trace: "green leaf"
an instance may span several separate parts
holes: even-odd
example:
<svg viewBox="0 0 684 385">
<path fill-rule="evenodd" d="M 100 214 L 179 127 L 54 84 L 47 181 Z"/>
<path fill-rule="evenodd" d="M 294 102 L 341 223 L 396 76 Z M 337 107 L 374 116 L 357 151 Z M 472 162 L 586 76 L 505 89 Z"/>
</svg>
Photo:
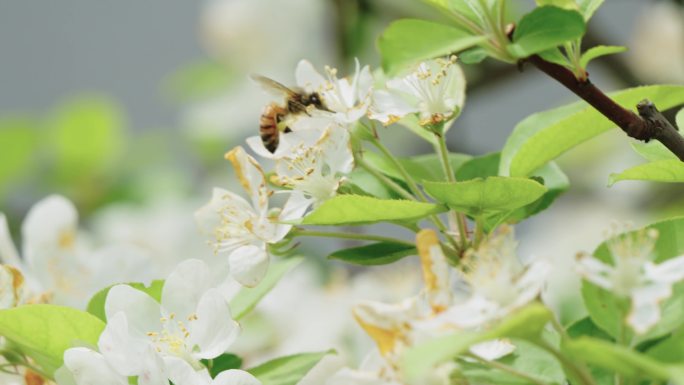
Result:
<svg viewBox="0 0 684 385">
<path fill-rule="evenodd" d="M 464 353 L 472 346 L 478 343 L 500 338 L 518 338 L 528 340 L 537 340 L 553 315 L 547 308 L 540 304 L 534 303 L 508 316 L 495 327 L 487 331 L 476 332 L 472 331 L 459 332 L 434 339 L 410 348 L 402 357 L 404 371 L 409 381 L 419 383 L 421 379 L 437 365 Z"/>
<path fill-rule="evenodd" d="M 347 180 L 343 182 L 338 190 L 339 194 L 370 196 L 383 199 L 397 199 L 401 198 L 396 192 L 390 189 L 373 175 L 361 168 L 357 168 L 347 175 Z"/>
<path fill-rule="evenodd" d="M 664 363 L 684 363 L 684 330 L 678 330 L 677 332 L 654 346 L 647 351 L 647 355 Z"/>
<path fill-rule="evenodd" d="M 477 0 L 422 0 L 426 3 L 436 8 L 444 13 L 456 16 L 451 19 L 455 22 L 465 29 L 465 26 L 464 22 L 477 25 L 482 25 L 483 21 L 483 15 L 477 15 L 480 9 Z"/>
<path fill-rule="evenodd" d="M 598 367 L 604 368 L 629 378 L 642 379 L 669 380 L 671 372 L 668 367 L 649 357 L 626 347 L 620 346 L 604 340 L 596 339 L 589 337 L 582 337 L 575 340 L 567 340 L 562 345 L 562 352 L 575 360 L 582 361 Z"/>
<path fill-rule="evenodd" d="M 572 70 L 572 66 L 566 56 L 562 53 L 560 49 L 554 47 L 554 48 L 537 53 L 541 58 L 545 60 L 568 68 Z"/>
<path fill-rule="evenodd" d="M 296 385 L 322 358 L 328 354 L 334 354 L 333 350 L 325 352 L 309 353 L 305 353 L 288 356 L 275 359 L 248 370 L 253 375 L 264 385 Z"/>
<path fill-rule="evenodd" d="M 561 384 L 565 383 L 565 376 L 561 366 L 555 358 L 549 353 L 526 341 L 517 339 L 511 341 L 516 347 L 514 352 L 496 361 L 515 369 L 519 372 L 530 375 L 546 384 Z M 525 385 L 532 384 L 528 382 L 508 373 L 497 370 L 488 365 L 484 365 L 478 362 L 471 362 L 464 360 L 458 362 L 460 368 L 459 373 L 472 384 L 520 385 Z"/>
<path fill-rule="evenodd" d="M 532 115 L 518 124 L 509 138 L 502 152 L 502 158 L 500 169 L 501 175 L 525 176 L 570 149 L 616 126 L 613 123 L 584 102 L 579 102 L 569 105 Z M 631 109 L 642 99 L 647 98 L 654 102 L 659 108 L 665 110 L 684 103 L 684 86 L 657 85 L 653 86 L 637 87 L 609 94 L 617 103 Z"/>
<path fill-rule="evenodd" d="M 574 0 L 536 0 L 536 4 L 539 6 L 553 6 L 564 9 L 571 10 L 579 11 L 579 7 Z"/>
<path fill-rule="evenodd" d="M 385 242 L 379 242 L 372 244 L 363 246 L 344 249 L 336 251 L 328 256 L 329 259 L 337 259 L 348 263 L 367 266 L 382 265 L 391 263 L 410 255 L 416 255 L 417 251 L 415 246 L 409 244 Z"/>
<path fill-rule="evenodd" d="M 87 312 L 106 322 L 105 306 L 106 298 L 110 289 L 116 285 L 111 285 L 97 292 L 90 300 L 87 306 Z M 128 285 L 149 295 L 158 302 L 161 302 L 161 295 L 164 282 L 163 280 L 155 280 L 148 286 L 142 283 L 125 283 Z"/>
<path fill-rule="evenodd" d="M 554 48 L 568 41 L 580 38 L 585 33 L 586 27 L 583 17 L 578 12 L 564 9 L 553 6 L 543 6 L 535 9 L 523 17 L 518 24 L 513 35 L 513 43 L 507 47 L 510 54 L 518 58 L 525 58 L 540 52 Z"/>
<path fill-rule="evenodd" d="M 481 47 L 475 47 L 469 49 L 462 52 L 458 55 L 458 59 L 461 63 L 466 64 L 478 64 L 488 57 L 488 53 L 487 50 Z"/>
<path fill-rule="evenodd" d="M 610 46 L 600 45 L 591 48 L 582 54 L 580 60 L 580 65 L 582 68 L 586 68 L 588 63 L 592 60 L 601 56 L 619 53 L 623 52 L 627 50 L 627 48 L 623 46 Z"/>
<path fill-rule="evenodd" d="M 609 176 L 609 186 L 619 181 L 630 180 L 638 180 L 671 183 L 680 183 L 684 182 L 684 162 L 677 159 L 670 159 L 668 160 L 661 160 L 636 166 L 623 171 L 620 173 L 614 173 Z"/>
<path fill-rule="evenodd" d="M 486 36 L 474 36 L 460 29 L 429 21 L 414 19 L 403 19 L 391 23 L 379 38 L 378 45 L 382 60 L 382 66 L 386 73 L 393 74 L 406 67 L 427 59 L 444 56 L 470 48 L 486 40 Z"/>
<path fill-rule="evenodd" d="M 405 200 L 388 200 L 356 195 L 338 195 L 322 204 L 303 219 L 301 223 L 307 225 L 358 225 L 388 221 L 414 221 L 428 216 L 446 211 L 445 207 L 435 204 Z"/>
<path fill-rule="evenodd" d="M 586 307 L 593 322 L 614 338 L 623 333 L 622 329 L 627 328 L 624 333 L 628 334 L 633 333 L 623 321 L 630 306 L 628 298 L 619 298 L 610 292 L 588 282 L 584 281 L 582 287 L 582 294 Z M 643 335 L 636 336 L 634 343 L 636 344 L 661 337 L 671 332 L 684 324 L 684 284 L 679 283 L 673 287 L 673 295 L 661 305 L 661 320 L 656 326 Z M 647 227 L 657 230 L 659 235 L 655 245 L 656 264 L 669 259 L 684 255 L 684 218 L 680 217 L 652 224 Z M 612 264 L 613 258 L 605 241 L 596 250 L 593 255 L 604 263 Z"/>
<path fill-rule="evenodd" d="M 604 0 L 576 0 L 579 6 L 581 12 L 585 20 L 588 21 L 592 17 L 596 10 L 600 7 Z"/>
<path fill-rule="evenodd" d="M 209 372 L 212 378 L 215 378 L 219 374 L 224 371 L 232 369 L 240 369 L 242 365 L 243 361 L 241 357 L 231 353 L 225 353 L 210 360 L 201 360 L 204 365 L 208 367 Z"/>
<path fill-rule="evenodd" d="M 45 371 L 50 374 L 62 365 L 63 354 L 66 349 L 76 346 L 90 345 L 95 346 L 101 333 L 105 326 L 103 322 L 89 313 L 71 308 L 53 305 L 26 305 L 18 307 L 0 310 L 0 334 L 17 345 L 21 351 L 31 358 Z"/>
<path fill-rule="evenodd" d="M 283 276 L 297 265 L 302 262 L 303 258 L 290 258 L 271 265 L 266 275 L 259 285 L 253 288 L 244 287 L 230 300 L 230 307 L 232 315 L 235 320 L 239 320 L 249 313 L 267 293 L 271 291 Z"/>
<path fill-rule="evenodd" d="M 547 190 L 544 186 L 533 180 L 522 178 L 498 177 L 489 177 L 485 179 L 479 178 L 462 182 L 449 183 L 441 182 L 425 182 L 424 187 L 429 194 L 438 201 L 446 204 L 454 210 L 474 216 L 485 216 L 516 209 L 535 201 L 543 195 Z"/>
<path fill-rule="evenodd" d="M 455 169 L 456 179 L 459 181 L 465 181 L 478 178 L 484 178 L 498 175 L 498 171 L 500 159 L 500 153 L 491 153 L 469 159 L 459 167 Z"/>
<path fill-rule="evenodd" d="M 53 145 L 58 177 L 71 179 L 97 175 L 116 165 L 116 162 L 123 153 L 125 140 L 124 125 L 124 117 L 119 107 L 109 100 L 99 97 L 89 97 L 72 100 L 59 107 L 50 123 L 50 131 L 53 136 Z"/>
<path fill-rule="evenodd" d="M 444 180 L 444 175 L 439 156 L 435 154 L 426 154 L 407 158 L 399 158 L 398 160 L 409 175 L 415 180 L 420 180 L 439 181 Z M 370 151 L 364 153 L 364 159 L 371 165 L 386 175 L 398 180 L 403 181 L 403 177 L 401 173 L 394 164 L 379 154 Z M 452 169 L 457 170 L 472 157 L 468 155 L 456 153 L 450 153 L 449 158 Z"/>
</svg>

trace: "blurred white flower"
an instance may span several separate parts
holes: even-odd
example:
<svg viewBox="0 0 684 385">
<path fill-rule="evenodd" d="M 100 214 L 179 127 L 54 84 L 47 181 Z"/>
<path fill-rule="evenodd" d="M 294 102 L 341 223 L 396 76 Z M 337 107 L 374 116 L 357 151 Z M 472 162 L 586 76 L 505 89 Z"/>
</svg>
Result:
<svg viewBox="0 0 684 385">
<path fill-rule="evenodd" d="M 211 359 L 224 353 L 237 337 L 239 326 L 232 319 L 227 299 L 232 289 L 224 283 L 214 281 L 209 267 L 201 260 L 191 259 L 180 264 L 165 281 L 162 291 L 160 304 L 147 294 L 126 285 L 117 285 L 110 289 L 105 304 L 107 324 L 98 341 L 99 353 L 83 348 L 68 349 L 65 353 L 65 368 L 70 371 L 77 385 L 90 385 L 98 372 L 108 376 L 108 384 L 119 384 L 122 378 L 138 376 L 138 384 L 167 385 L 170 371 L 165 360 L 173 358 L 182 360 L 195 369 L 202 369 L 200 359 Z"/>
<path fill-rule="evenodd" d="M 185 361 L 177 358 L 167 358 L 166 363 L 169 370 L 169 379 L 176 385 L 261 385 L 261 382 L 248 372 L 242 370 L 232 369 L 221 372 L 213 379 L 206 369 L 197 371 Z"/>
<path fill-rule="evenodd" d="M 89 245 L 84 235 L 78 233 L 78 215 L 73 204 L 62 196 L 52 195 L 36 203 L 29 211 L 22 225 L 23 246 L 22 250 L 23 258 L 19 258 L 17 251 L 11 240 L 4 215 L 0 216 L 0 259 L 17 267 L 25 276 L 30 295 L 50 297 L 51 302 L 81 308 L 93 294 L 105 286 L 121 282 L 137 281 L 144 282 L 153 279 L 155 275 L 148 256 L 134 245 L 126 244 L 109 245 L 99 248 L 95 248 Z M 44 302 L 44 299 L 36 298 L 30 301 Z"/>
<path fill-rule="evenodd" d="M 464 103 L 466 82 L 463 72 L 456 62 L 456 57 L 445 59 L 437 59 L 420 63 L 416 69 L 405 77 L 389 79 L 386 83 L 386 89 L 377 89 L 373 91 L 373 101 L 370 110 L 369 117 L 380 121 L 385 125 L 391 124 L 410 114 L 418 114 L 420 126 L 433 125 L 445 123 L 455 118 L 459 115 Z"/>
<path fill-rule="evenodd" d="M 273 180 L 279 184 L 293 189 L 300 192 L 315 206 L 335 196 L 338 188 L 345 175 L 353 169 L 353 158 L 349 133 L 346 128 L 332 124 L 323 134 L 317 142 L 312 146 L 299 145 L 292 148 L 289 154 L 277 160 L 275 166 L 276 174 Z"/>
<path fill-rule="evenodd" d="M 264 174 L 257 161 L 246 153 L 242 147 L 236 147 L 225 156 L 232 164 L 240 183 L 251 199 L 251 203 L 238 195 L 226 190 L 215 188 L 211 201 L 196 212 L 196 217 L 202 228 L 210 235 L 216 252 L 227 252 L 231 274 L 235 280 L 248 287 L 256 286 L 266 274 L 269 264 L 268 245 L 281 241 L 291 229 L 292 225 L 283 224 L 279 222 L 300 218 L 309 204 L 300 194 L 291 194 L 282 210 L 270 211 L 268 201 L 271 193 L 267 188 Z"/>
<path fill-rule="evenodd" d="M 676 283 L 684 280 L 684 255 L 669 259 L 659 264 L 654 263 L 655 256 L 654 249 L 658 234 L 653 228 L 645 230 L 617 235 L 608 240 L 607 244 L 612 257 L 612 266 L 588 254 L 578 254 L 577 268 L 581 276 L 588 281 L 617 295 L 631 299 L 631 309 L 626 321 L 637 333 L 643 334 L 658 323 L 661 317 L 661 303 L 672 295 L 672 286 Z"/>
<path fill-rule="evenodd" d="M 361 70 L 358 58 L 355 62 L 356 67 L 353 77 L 337 79 L 337 69 L 325 66 L 326 77 L 320 74 L 311 63 L 305 60 L 300 61 L 296 70 L 296 84 L 307 92 L 317 92 L 321 97 L 325 107 L 334 112 L 334 120 L 341 124 L 348 125 L 357 121 L 365 115 L 369 107 L 373 81 L 369 66 L 364 66 Z"/>
</svg>

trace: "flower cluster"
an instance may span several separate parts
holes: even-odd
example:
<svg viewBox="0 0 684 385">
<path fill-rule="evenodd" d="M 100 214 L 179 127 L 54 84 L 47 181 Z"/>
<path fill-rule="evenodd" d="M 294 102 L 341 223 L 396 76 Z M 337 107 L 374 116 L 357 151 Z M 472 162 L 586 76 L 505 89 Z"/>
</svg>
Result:
<svg viewBox="0 0 684 385">
<path fill-rule="evenodd" d="M 309 61 L 302 60 L 295 71 L 297 88 L 307 95 L 320 95 L 324 109 L 307 108 L 306 113 L 286 117 L 287 130 L 280 132 L 277 148 L 272 152 L 266 148 L 260 136 L 247 138 L 247 144 L 258 156 L 275 161 L 275 172 L 267 179 L 259 163 L 240 146 L 226 153 L 226 157 L 232 164 L 236 177 L 250 199 L 251 203 L 231 191 L 216 188 L 210 202 L 198 211 L 196 217 L 217 253 L 227 252 L 232 276 L 243 285 L 252 287 L 258 284 L 266 273 L 269 262 L 269 248 L 283 241 L 292 227 L 289 223 L 301 218 L 309 207 L 316 207 L 335 196 L 345 177 L 354 167 L 352 132 L 367 117 L 388 124 L 410 114 L 415 114 L 423 125 L 442 124 L 456 118 L 464 102 L 465 79 L 454 58 L 433 60 L 419 64 L 414 72 L 387 82 L 386 87 L 374 87 L 374 80 L 368 65 L 361 68 L 357 59 L 354 75 L 349 78 L 338 78 L 337 69 L 326 67 L 322 76 Z M 281 188 L 276 195 L 288 195 L 282 207 L 269 208 L 269 200 L 274 192 L 268 186 L 269 182 Z"/>
</svg>

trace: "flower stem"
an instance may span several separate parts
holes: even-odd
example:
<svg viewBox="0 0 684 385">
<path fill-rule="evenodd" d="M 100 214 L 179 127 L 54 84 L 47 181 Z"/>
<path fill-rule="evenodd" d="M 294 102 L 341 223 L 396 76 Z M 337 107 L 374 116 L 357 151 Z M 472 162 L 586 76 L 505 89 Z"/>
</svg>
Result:
<svg viewBox="0 0 684 385">
<path fill-rule="evenodd" d="M 399 161 L 389 150 L 389 149 L 376 138 L 373 137 L 370 141 L 385 157 L 388 160 L 392 163 L 397 170 L 402 176 L 414 195 L 418 197 L 423 201 L 428 201 L 427 197 L 418 186 L 416 182 L 406 170 L 404 166 Z"/>
<path fill-rule="evenodd" d="M 356 164 L 368 172 L 381 182 L 404 198 L 410 200 L 415 200 L 415 197 L 408 192 L 401 186 L 388 177 L 386 176 L 366 162 L 360 155 L 356 160 Z"/>
<path fill-rule="evenodd" d="M 449 153 L 444 135 L 435 132 L 438 145 L 436 146 L 436 150 L 440 159 L 445 176 L 448 182 L 456 182 L 455 174 L 449 159 Z M 463 250 L 467 249 L 468 238 L 467 234 L 468 228 L 465 215 L 461 213 L 457 213 L 452 210 L 448 214 L 450 217 L 450 222 L 456 223 L 461 242 L 460 249 Z"/>
<path fill-rule="evenodd" d="M 533 384 L 538 385 L 550 385 L 544 381 L 520 371 L 512 367 L 496 361 L 492 361 L 484 359 L 474 354 L 466 354 L 466 356 L 476 360 L 485 365 L 490 367 L 507 373 L 525 380 Z"/>
<path fill-rule="evenodd" d="M 396 243 L 414 247 L 414 244 L 406 241 L 390 237 L 378 236 L 377 235 L 340 232 L 317 231 L 298 228 L 291 233 L 295 236 L 322 237 L 346 239 L 350 239 L 364 241 L 372 241 Z"/>
</svg>

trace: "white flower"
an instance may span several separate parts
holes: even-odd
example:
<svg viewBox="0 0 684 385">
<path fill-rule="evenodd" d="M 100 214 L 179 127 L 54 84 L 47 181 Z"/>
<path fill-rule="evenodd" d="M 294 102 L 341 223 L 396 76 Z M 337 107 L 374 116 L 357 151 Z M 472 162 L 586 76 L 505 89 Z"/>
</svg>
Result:
<svg viewBox="0 0 684 385">
<path fill-rule="evenodd" d="M 360 69 L 358 58 L 355 62 L 355 72 L 352 78 L 337 79 L 337 69 L 326 66 L 325 71 L 327 79 L 316 70 L 311 63 L 305 60 L 300 61 L 296 69 L 296 84 L 307 92 L 317 92 L 321 97 L 326 108 L 334 113 L 334 119 L 341 124 L 347 125 L 355 122 L 365 116 L 370 104 L 373 79 L 368 65 Z"/>
<path fill-rule="evenodd" d="M 206 369 L 197 371 L 185 361 L 175 358 L 169 358 L 165 360 L 169 373 L 169 379 L 176 385 L 261 385 L 261 382 L 248 372 L 242 370 L 232 369 L 221 372 L 213 380 Z"/>
<path fill-rule="evenodd" d="M 239 325 L 232 319 L 224 288 L 213 283 L 212 273 L 207 265 L 200 260 L 190 259 L 180 264 L 167 279 L 162 290 L 161 305 L 145 293 L 126 285 L 118 285 L 109 290 L 105 306 L 108 323 L 98 342 L 99 350 L 112 368 L 121 375 L 166 379 L 166 370 L 163 360 L 170 357 L 182 359 L 195 368 L 201 368 L 200 360 L 214 358 L 225 352 L 239 334 Z"/>
<path fill-rule="evenodd" d="M 386 90 L 374 90 L 373 95 L 373 102 L 370 108 L 369 118 L 381 121 L 385 125 L 392 124 L 407 115 L 417 113 L 420 125 L 433 125 L 447 122 L 455 118 L 459 115 L 465 100 L 465 77 L 460 67 L 455 62 L 455 56 L 448 59 L 437 59 L 420 63 L 415 71 L 402 78 L 395 78 L 386 82 Z"/>
<path fill-rule="evenodd" d="M 31 302 L 44 302 L 49 297 L 53 303 L 82 307 L 90 297 L 104 286 L 125 281 L 146 281 L 154 278 L 154 271 L 149 268 L 149 256 L 133 245 L 128 244 L 112 245 L 95 248 L 86 243 L 84 237 L 78 233 L 78 214 L 73 204 L 63 196 L 52 195 L 36 203 L 29 211 L 22 225 L 22 260 L 11 240 L 4 215 L 0 215 L 0 258 L 19 269 L 24 275 L 31 295 L 43 295 L 44 298 L 31 299 Z"/>
<path fill-rule="evenodd" d="M 577 269 L 584 279 L 617 295 L 631 299 L 631 309 L 626 321 L 637 333 L 642 334 L 658 323 L 661 317 L 661 303 L 672 295 L 672 286 L 676 283 L 684 280 L 684 255 L 673 258 L 659 264 L 652 262 L 655 258 L 654 249 L 658 234 L 654 229 L 646 230 L 618 235 L 607 241 L 607 245 L 611 254 L 613 264 L 609 265 L 587 254 L 579 254 L 577 264 Z"/>
<path fill-rule="evenodd" d="M 327 128 L 318 141 L 312 146 L 300 145 L 292 148 L 290 154 L 276 161 L 276 171 L 275 182 L 300 192 L 316 206 L 335 195 L 344 174 L 351 172 L 353 165 L 353 159 L 349 134 L 345 128 L 334 124 Z"/>
<path fill-rule="evenodd" d="M 516 254 L 516 243 L 511 229 L 503 226 L 498 234 L 492 235 L 475 250 L 471 250 L 464 258 L 458 271 L 460 277 L 467 286 L 468 296 L 467 300 L 453 304 L 439 316 L 444 322 L 449 323 L 461 328 L 477 328 L 486 326 L 490 322 L 498 320 L 529 303 L 539 296 L 545 284 L 545 278 L 550 266 L 544 260 L 535 260 L 526 266 L 521 263 Z"/>
<path fill-rule="evenodd" d="M 299 194 L 291 194 L 282 210 L 273 211 L 269 210 L 268 200 L 271 193 L 267 188 L 264 174 L 256 160 L 247 154 L 242 147 L 236 147 L 225 156 L 232 164 L 239 182 L 250 197 L 251 203 L 238 195 L 226 190 L 215 188 L 210 202 L 196 212 L 196 218 L 205 231 L 213 236 L 212 242 L 216 252 L 227 252 L 231 274 L 235 280 L 248 287 L 256 286 L 265 275 L 269 265 L 268 245 L 278 242 L 286 236 L 292 226 L 278 222 L 300 218 L 308 205 L 308 201 Z"/>
<path fill-rule="evenodd" d="M 55 379 L 59 385 L 128 385 L 128 378 L 116 372 L 101 353 L 84 347 L 78 347 L 66 350 L 64 354 L 64 366 L 55 373 Z"/>
</svg>

